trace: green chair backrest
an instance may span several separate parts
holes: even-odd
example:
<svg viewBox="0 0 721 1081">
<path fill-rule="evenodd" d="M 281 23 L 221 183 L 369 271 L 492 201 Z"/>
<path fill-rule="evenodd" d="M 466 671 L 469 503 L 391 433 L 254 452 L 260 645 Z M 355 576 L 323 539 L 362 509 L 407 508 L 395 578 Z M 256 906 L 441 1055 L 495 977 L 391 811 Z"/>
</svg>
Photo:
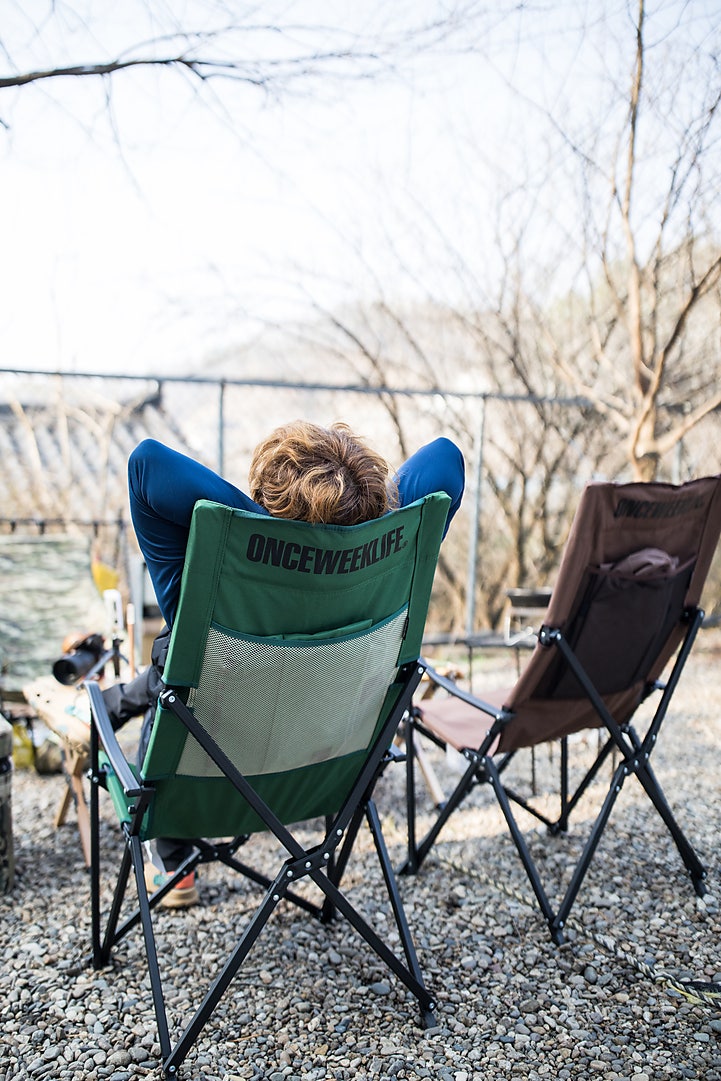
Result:
<svg viewBox="0 0 721 1081">
<path fill-rule="evenodd" d="M 444 494 L 434 494 L 382 518 L 353 527 L 323 526 L 271 518 L 200 500 L 194 511 L 178 610 L 164 674 L 166 685 L 178 689 L 199 721 L 283 823 L 336 813 L 354 782 L 398 694 L 393 688 L 398 666 L 417 660 L 449 500 Z M 237 835 L 266 827 L 174 714 L 159 705 L 141 776 L 155 785 L 155 795 L 144 824 L 144 836 L 192 837 Z"/>
</svg>

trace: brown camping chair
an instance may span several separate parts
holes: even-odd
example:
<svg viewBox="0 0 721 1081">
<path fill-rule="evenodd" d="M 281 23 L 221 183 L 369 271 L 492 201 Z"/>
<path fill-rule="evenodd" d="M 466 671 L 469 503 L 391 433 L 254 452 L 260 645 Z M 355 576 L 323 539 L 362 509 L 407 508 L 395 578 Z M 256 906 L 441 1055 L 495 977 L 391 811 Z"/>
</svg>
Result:
<svg viewBox="0 0 721 1081">
<path fill-rule="evenodd" d="M 669 830 L 698 895 L 704 895 L 706 871 L 675 819 L 648 760 L 704 615 L 698 604 L 721 529 L 721 477 L 709 477 L 678 486 L 659 483 L 591 484 L 583 492 L 537 644 L 515 687 L 483 701 L 428 668 L 439 694 L 415 703 L 406 725 L 408 782 L 408 857 L 402 871 L 415 873 L 453 812 L 478 782 L 491 784 L 554 941 L 562 942 L 563 928 L 627 775 L 635 775 Z M 521 805 L 556 834 L 567 831 L 570 814 L 608 758 L 616 763 L 608 792 L 558 908 L 554 910 L 511 805 Z M 461 752 L 468 765 L 424 839 L 416 840 L 415 747 L 420 733 L 438 745 Z M 519 749 L 561 740 L 560 815 L 549 819 L 503 782 L 503 773 Z M 574 792 L 569 792 L 568 736 L 586 729 L 601 729 L 600 752 Z M 656 691 L 656 710 L 640 736 L 632 722 L 638 705 Z"/>
</svg>

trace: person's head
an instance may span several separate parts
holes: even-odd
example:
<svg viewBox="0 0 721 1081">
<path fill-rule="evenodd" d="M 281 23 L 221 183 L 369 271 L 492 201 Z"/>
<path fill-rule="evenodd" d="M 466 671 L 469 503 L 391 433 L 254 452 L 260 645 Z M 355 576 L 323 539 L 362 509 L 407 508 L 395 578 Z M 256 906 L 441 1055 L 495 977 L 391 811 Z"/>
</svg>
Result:
<svg viewBox="0 0 721 1081">
<path fill-rule="evenodd" d="M 273 516 L 324 524 L 352 525 L 380 517 L 394 506 L 389 491 L 388 466 L 383 457 L 371 449 L 344 424 L 338 423 L 326 428 L 304 421 L 295 421 L 279 427 L 257 446 L 254 452 L 249 475 L 251 497 Z"/>
</svg>

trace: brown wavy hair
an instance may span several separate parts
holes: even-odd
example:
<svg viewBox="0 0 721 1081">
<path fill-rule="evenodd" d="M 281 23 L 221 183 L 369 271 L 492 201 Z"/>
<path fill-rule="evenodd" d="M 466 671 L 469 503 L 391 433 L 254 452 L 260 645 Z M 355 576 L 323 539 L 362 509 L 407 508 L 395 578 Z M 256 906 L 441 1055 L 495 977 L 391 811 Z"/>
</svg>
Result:
<svg viewBox="0 0 721 1081">
<path fill-rule="evenodd" d="M 389 467 L 381 455 L 371 449 L 343 423 L 335 423 L 328 429 L 306 421 L 295 421 L 279 427 L 257 446 L 254 452 L 249 475 L 251 497 L 275 517 L 327 524 L 352 525 L 380 517 L 396 504 L 389 484 Z"/>
</svg>

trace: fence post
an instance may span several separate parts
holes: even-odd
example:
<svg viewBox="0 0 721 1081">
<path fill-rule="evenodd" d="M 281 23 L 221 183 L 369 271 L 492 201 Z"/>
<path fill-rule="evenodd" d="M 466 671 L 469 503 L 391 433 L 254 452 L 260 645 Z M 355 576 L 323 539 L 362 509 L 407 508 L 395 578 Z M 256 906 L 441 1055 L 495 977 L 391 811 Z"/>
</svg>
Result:
<svg viewBox="0 0 721 1081">
<path fill-rule="evenodd" d="M 468 560 L 466 634 L 470 636 L 475 632 L 476 601 L 477 555 L 481 534 L 480 522 L 482 503 L 482 480 L 484 456 L 485 425 L 486 413 L 486 395 L 480 400 L 480 419 L 474 466 L 473 503 L 470 526 Z"/>
<path fill-rule="evenodd" d="M 13 743 L 12 726 L 4 717 L 0 717 L 0 895 L 8 894 L 12 890 L 14 882 L 14 852 L 12 822 L 12 749 Z"/>
<path fill-rule="evenodd" d="M 224 470 L 224 416 L 225 394 L 226 384 L 225 380 L 220 380 L 218 386 L 218 414 L 217 471 L 220 476 L 223 476 Z"/>
</svg>

